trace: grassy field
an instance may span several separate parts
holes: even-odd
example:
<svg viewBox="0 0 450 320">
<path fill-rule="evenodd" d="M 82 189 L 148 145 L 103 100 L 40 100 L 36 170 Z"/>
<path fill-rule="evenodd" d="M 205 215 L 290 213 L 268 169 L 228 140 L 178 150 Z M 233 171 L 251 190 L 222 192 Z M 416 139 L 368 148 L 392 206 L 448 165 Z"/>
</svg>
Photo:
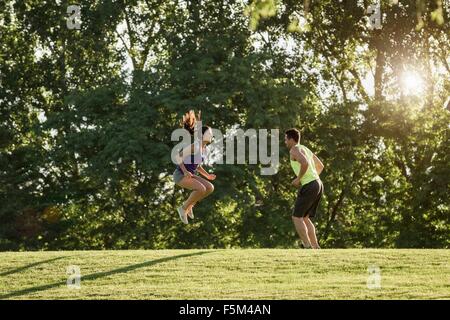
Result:
<svg viewBox="0 0 450 320">
<path fill-rule="evenodd" d="M 0 253 L 0 299 L 450 299 L 450 250 L 374 250 L 370 249 L 354 250 L 283 250 L 275 249 L 247 250 L 228 250 L 90 251 Z M 79 289 L 69 288 L 67 284 L 67 267 L 71 265 L 79 266 L 81 273 L 81 284 Z M 367 285 L 370 265 L 378 266 L 381 271 L 381 288 L 369 289 Z"/>
</svg>

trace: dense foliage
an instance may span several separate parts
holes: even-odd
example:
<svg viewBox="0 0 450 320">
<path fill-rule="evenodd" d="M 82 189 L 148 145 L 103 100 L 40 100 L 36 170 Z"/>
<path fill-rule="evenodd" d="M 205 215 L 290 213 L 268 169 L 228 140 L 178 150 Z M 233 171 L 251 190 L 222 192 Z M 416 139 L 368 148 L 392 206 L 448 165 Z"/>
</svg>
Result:
<svg viewBox="0 0 450 320">
<path fill-rule="evenodd" d="M 317 221 L 321 247 L 450 247 L 450 151 L 449 108 L 444 107 L 450 92 L 450 16 L 442 1 L 382 1 L 382 29 L 371 28 L 366 9 L 372 1 L 327 1 L 256 0 L 249 2 L 222 0 L 199 1 L 163 0 L 78 0 L 81 10 L 81 29 L 68 29 L 67 22 L 69 1 L 0 0 L 0 250 L 49 249 L 264 247 L 295 247 L 297 239 L 290 217 L 296 191 L 289 185 L 294 178 L 283 142 L 283 130 L 294 126 L 302 129 L 302 142 L 316 152 L 326 165 L 322 177 L 326 189 Z M 260 176 L 260 165 L 216 165 L 206 168 L 217 175 L 214 193 L 195 208 L 196 220 L 186 227 L 179 221 L 175 209 L 188 194 L 173 185 L 170 153 L 176 142 L 171 141 L 171 132 L 178 127 L 182 115 L 189 109 L 202 110 L 203 122 L 224 132 L 232 128 L 280 129 L 280 171 L 274 176 Z M 421 76 L 425 84 L 409 91 L 402 83 L 402 74 L 411 71 Z"/>
</svg>

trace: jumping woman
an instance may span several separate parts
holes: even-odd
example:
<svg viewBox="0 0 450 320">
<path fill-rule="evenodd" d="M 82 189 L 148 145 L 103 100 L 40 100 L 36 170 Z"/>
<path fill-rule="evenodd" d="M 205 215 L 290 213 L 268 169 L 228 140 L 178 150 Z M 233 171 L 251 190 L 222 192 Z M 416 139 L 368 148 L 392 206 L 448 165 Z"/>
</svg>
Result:
<svg viewBox="0 0 450 320">
<path fill-rule="evenodd" d="M 211 128 L 207 126 L 201 127 L 202 135 L 202 141 L 197 140 L 192 144 L 184 148 L 177 158 L 177 166 L 173 174 L 174 182 L 181 187 L 192 191 L 187 200 L 177 210 L 181 220 L 184 224 L 188 224 L 188 217 L 194 219 L 193 209 L 194 205 L 209 195 L 214 191 L 214 185 L 207 180 L 213 181 L 216 177 L 214 174 L 209 174 L 201 165 L 204 159 L 206 147 L 212 140 L 212 132 Z M 195 134 L 197 119 L 193 110 L 183 116 L 182 126 L 192 134 Z M 198 174 L 202 175 L 204 178 L 200 177 Z"/>
</svg>

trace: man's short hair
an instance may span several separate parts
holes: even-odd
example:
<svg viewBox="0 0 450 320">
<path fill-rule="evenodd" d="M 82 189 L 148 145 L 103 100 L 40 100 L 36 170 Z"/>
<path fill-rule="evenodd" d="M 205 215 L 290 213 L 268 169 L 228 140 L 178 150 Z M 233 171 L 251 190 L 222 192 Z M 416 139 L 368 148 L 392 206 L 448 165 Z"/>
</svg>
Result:
<svg viewBox="0 0 450 320">
<path fill-rule="evenodd" d="M 298 143 L 300 140 L 301 135 L 299 130 L 298 130 L 294 128 L 287 130 L 285 133 L 288 139 L 292 139 L 296 142 Z"/>
</svg>

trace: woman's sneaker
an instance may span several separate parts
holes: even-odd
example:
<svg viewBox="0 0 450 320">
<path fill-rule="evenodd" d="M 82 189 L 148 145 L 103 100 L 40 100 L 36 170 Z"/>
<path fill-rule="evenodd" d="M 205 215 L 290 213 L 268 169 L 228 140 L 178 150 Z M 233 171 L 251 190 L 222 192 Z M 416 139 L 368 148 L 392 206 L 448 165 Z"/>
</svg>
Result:
<svg viewBox="0 0 450 320">
<path fill-rule="evenodd" d="M 188 221 L 187 216 L 185 212 L 185 211 L 181 205 L 177 210 L 180 218 L 181 220 L 184 224 L 188 224 Z"/>
<path fill-rule="evenodd" d="M 191 209 L 187 212 L 187 216 L 192 219 L 194 219 L 193 208 L 193 206 L 191 206 Z"/>
</svg>

